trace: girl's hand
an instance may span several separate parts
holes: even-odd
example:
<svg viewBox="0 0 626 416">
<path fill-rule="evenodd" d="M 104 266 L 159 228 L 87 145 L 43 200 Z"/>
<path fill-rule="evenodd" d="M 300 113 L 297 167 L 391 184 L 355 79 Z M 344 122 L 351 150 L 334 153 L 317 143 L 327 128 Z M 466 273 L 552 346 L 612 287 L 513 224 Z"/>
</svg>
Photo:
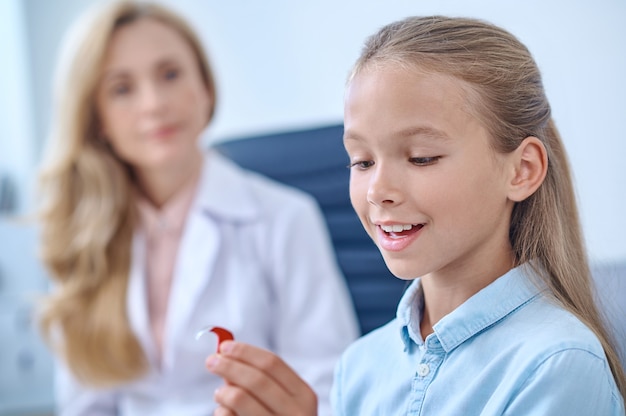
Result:
<svg viewBox="0 0 626 416">
<path fill-rule="evenodd" d="M 296 416 L 317 416 L 317 397 L 313 391 L 284 361 L 274 354 L 266 350 L 242 343 L 233 341 L 225 341 L 219 345 L 219 354 L 215 354 L 208 357 L 205 364 L 208 370 L 221 377 L 226 381 L 225 385 L 216 390 L 214 397 L 220 407 L 215 411 L 214 415 L 223 416 L 258 416 L 273 415 Z"/>
</svg>

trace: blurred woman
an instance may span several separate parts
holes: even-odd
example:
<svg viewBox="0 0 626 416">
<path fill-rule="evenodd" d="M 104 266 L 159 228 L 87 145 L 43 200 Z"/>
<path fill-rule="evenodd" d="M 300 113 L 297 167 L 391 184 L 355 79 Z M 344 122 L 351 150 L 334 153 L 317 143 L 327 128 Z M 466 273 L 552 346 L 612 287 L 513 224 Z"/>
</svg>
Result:
<svg viewBox="0 0 626 416">
<path fill-rule="evenodd" d="M 52 140 L 41 176 L 42 257 L 54 280 L 54 289 L 42 312 L 42 327 L 59 358 L 58 407 L 59 415 L 208 415 L 214 410 L 213 392 L 222 382 L 203 367 L 204 359 L 215 347 L 204 338 L 196 342 L 194 334 L 205 325 L 219 325 L 232 331 L 237 339 L 271 350 L 285 359 L 315 389 L 323 413 L 327 407 L 333 367 L 341 352 L 357 335 L 357 325 L 347 289 L 336 264 L 323 218 L 311 197 L 241 169 L 214 152 L 203 152 L 198 142 L 216 107 L 216 90 L 212 72 L 197 36 L 181 17 L 160 5 L 118 0 L 92 12 L 73 33 L 62 60 Z"/>
</svg>

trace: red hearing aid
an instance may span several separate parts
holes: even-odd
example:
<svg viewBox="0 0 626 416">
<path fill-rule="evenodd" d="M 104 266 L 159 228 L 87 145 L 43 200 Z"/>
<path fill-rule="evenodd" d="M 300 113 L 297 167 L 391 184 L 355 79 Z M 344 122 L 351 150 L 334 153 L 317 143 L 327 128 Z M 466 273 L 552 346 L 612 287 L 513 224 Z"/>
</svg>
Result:
<svg viewBox="0 0 626 416">
<path fill-rule="evenodd" d="M 219 347 L 222 342 L 228 340 L 234 340 L 233 334 L 229 331 L 221 327 L 214 326 L 212 327 L 208 327 L 204 328 L 197 332 L 196 336 L 196 340 L 203 336 L 206 332 L 212 332 L 216 334 L 218 338 L 217 349 L 218 354 L 219 352 Z"/>
</svg>

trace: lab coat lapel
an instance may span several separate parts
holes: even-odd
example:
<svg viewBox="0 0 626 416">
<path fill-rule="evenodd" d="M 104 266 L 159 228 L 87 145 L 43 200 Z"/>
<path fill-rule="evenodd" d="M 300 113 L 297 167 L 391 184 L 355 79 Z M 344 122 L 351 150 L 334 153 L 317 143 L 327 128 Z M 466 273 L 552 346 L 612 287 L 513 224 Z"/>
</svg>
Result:
<svg viewBox="0 0 626 416">
<path fill-rule="evenodd" d="M 192 205 L 184 230 L 178 252 L 171 289 L 165 335 L 164 356 L 164 368 L 171 368 L 176 358 L 177 345 L 193 341 L 194 334 L 186 332 L 187 325 L 199 303 L 203 292 L 213 276 L 221 245 L 220 222 L 247 221 L 257 216 L 256 202 L 251 197 L 242 172 L 235 165 L 216 154 L 209 154 L 205 160 L 205 165 L 199 183 L 196 199 Z"/>
<path fill-rule="evenodd" d="M 198 304 L 202 294 L 211 277 L 217 260 L 220 242 L 219 228 L 208 218 L 201 213 L 195 212 L 187 221 L 184 234 L 179 247 L 170 296 L 167 320 L 167 329 L 165 334 L 164 365 L 167 369 L 172 365 L 175 358 L 176 344 L 192 340 L 193 335 L 185 332 L 186 325 Z"/>
</svg>

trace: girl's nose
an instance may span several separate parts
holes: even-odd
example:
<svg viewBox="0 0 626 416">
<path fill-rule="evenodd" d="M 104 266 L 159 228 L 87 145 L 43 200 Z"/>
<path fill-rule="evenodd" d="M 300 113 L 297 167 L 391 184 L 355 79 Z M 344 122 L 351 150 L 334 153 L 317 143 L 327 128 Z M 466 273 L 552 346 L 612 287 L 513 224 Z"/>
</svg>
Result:
<svg viewBox="0 0 626 416">
<path fill-rule="evenodd" d="M 372 204 L 381 206 L 383 205 L 387 206 L 393 204 L 397 204 L 402 202 L 402 197 L 401 186 L 402 182 L 401 178 L 391 170 L 386 168 L 382 165 L 378 165 L 370 179 L 367 195 L 368 202 Z"/>
</svg>

